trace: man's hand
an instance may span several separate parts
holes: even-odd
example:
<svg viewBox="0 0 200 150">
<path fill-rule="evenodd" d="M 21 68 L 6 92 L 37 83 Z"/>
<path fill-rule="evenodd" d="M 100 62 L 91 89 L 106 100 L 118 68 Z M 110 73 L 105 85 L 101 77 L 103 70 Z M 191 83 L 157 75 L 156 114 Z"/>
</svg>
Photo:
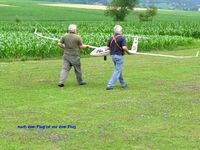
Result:
<svg viewBox="0 0 200 150">
<path fill-rule="evenodd" d="M 129 55 L 131 55 L 131 54 L 127 49 L 126 53 Z"/>
<path fill-rule="evenodd" d="M 62 48 L 63 49 L 64 49 L 64 45 L 63 44 L 59 42 L 58 45 L 58 47 Z"/>
</svg>

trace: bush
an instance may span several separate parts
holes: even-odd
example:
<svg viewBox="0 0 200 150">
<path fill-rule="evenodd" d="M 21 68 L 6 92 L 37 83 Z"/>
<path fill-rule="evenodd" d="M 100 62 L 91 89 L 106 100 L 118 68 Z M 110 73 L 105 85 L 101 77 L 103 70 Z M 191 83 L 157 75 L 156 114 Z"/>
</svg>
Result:
<svg viewBox="0 0 200 150">
<path fill-rule="evenodd" d="M 17 16 L 15 18 L 15 22 L 18 23 L 19 23 L 23 20 Z"/>
<path fill-rule="evenodd" d="M 149 6 L 145 12 L 143 12 L 139 13 L 139 20 L 142 21 L 152 21 L 153 17 L 157 14 L 157 7 L 155 6 Z"/>
</svg>

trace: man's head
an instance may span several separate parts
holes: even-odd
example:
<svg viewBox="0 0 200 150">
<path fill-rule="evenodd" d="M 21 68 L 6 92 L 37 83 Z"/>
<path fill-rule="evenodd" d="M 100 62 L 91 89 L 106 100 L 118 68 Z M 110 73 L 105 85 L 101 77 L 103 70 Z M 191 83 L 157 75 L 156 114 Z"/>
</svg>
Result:
<svg viewBox="0 0 200 150">
<path fill-rule="evenodd" d="M 68 29 L 70 33 L 76 33 L 77 29 L 77 26 L 74 24 L 72 24 L 68 26 Z"/>
<path fill-rule="evenodd" d="M 120 34 L 122 34 L 122 27 L 120 25 L 116 25 L 114 28 L 114 32 Z"/>
</svg>

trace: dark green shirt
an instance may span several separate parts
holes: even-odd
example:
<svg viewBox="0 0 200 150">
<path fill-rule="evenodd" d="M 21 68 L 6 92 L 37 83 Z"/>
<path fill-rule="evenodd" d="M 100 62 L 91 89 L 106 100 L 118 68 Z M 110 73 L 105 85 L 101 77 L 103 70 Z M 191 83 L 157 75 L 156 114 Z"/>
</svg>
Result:
<svg viewBox="0 0 200 150">
<path fill-rule="evenodd" d="M 80 56 L 80 46 L 82 45 L 82 41 L 81 37 L 73 33 L 68 33 L 70 34 L 66 34 L 61 38 L 60 43 L 64 44 L 65 46 L 64 50 L 64 54 L 74 56 Z"/>
</svg>

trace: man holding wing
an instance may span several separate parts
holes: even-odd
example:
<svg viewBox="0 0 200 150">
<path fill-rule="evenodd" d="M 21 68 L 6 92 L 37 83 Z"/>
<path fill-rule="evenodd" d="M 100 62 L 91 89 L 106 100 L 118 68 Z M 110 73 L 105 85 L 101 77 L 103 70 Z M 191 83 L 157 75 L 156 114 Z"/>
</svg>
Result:
<svg viewBox="0 0 200 150">
<path fill-rule="evenodd" d="M 122 74 L 122 70 L 124 62 L 123 57 L 124 53 L 130 54 L 126 45 L 126 41 L 125 37 L 122 36 L 122 27 L 120 25 L 116 25 L 114 28 L 115 35 L 111 38 L 109 39 L 108 44 L 107 46 L 109 47 L 111 56 L 115 66 L 114 72 L 109 82 L 108 82 L 106 90 L 112 90 L 117 80 L 119 79 L 120 83 L 122 88 L 126 88 L 127 86 L 127 85 L 124 80 Z"/>
<path fill-rule="evenodd" d="M 77 26 L 74 24 L 72 24 L 68 26 L 69 33 L 64 35 L 61 39 L 58 45 L 60 48 L 64 49 L 64 57 L 63 55 L 64 62 L 63 67 L 60 74 L 60 78 L 58 86 L 60 87 L 64 87 L 65 82 L 72 67 L 73 65 L 75 72 L 77 81 L 79 85 L 84 85 L 87 83 L 83 81 L 82 76 L 81 66 L 80 57 L 80 49 L 89 48 L 91 47 L 88 45 L 84 45 L 83 46 L 81 37 L 76 34 L 77 32 Z"/>
</svg>

